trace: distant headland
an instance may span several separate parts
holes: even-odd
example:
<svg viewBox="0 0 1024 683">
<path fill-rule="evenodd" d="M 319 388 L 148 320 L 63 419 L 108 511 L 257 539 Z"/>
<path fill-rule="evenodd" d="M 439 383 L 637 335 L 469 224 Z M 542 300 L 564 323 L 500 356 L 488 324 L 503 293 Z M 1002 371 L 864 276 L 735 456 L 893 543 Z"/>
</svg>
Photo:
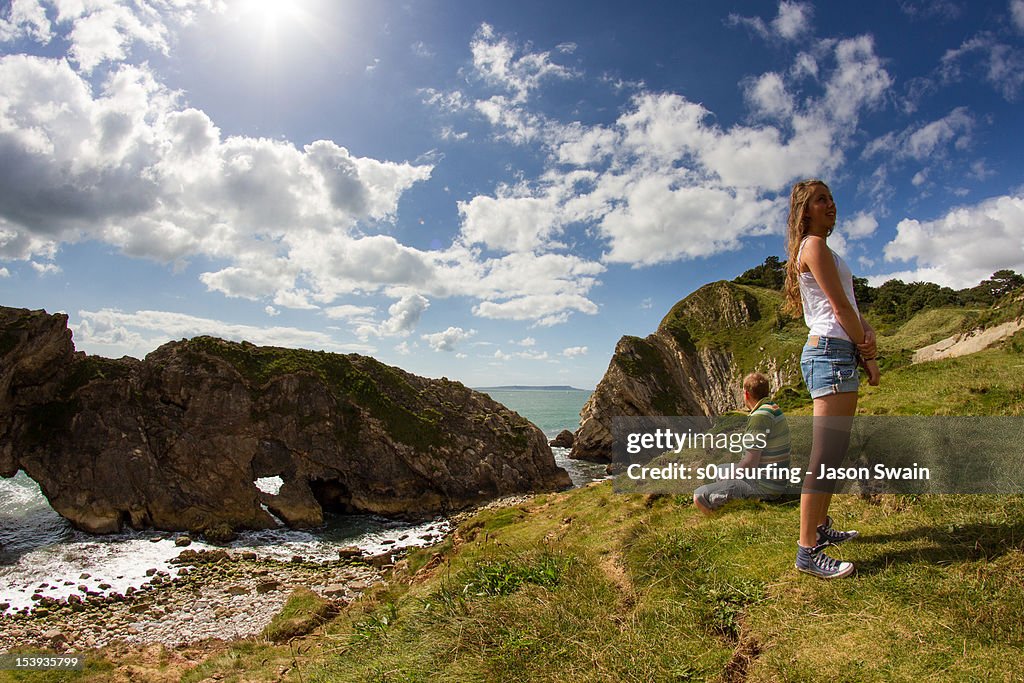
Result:
<svg viewBox="0 0 1024 683">
<path fill-rule="evenodd" d="M 485 391 L 592 391 L 588 389 L 582 389 L 566 385 L 548 385 L 542 386 L 520 385 L 501 385 L 503 386 L 481 387 L 475 387 L 473 390 L 487 392 Z"/>
</svg>

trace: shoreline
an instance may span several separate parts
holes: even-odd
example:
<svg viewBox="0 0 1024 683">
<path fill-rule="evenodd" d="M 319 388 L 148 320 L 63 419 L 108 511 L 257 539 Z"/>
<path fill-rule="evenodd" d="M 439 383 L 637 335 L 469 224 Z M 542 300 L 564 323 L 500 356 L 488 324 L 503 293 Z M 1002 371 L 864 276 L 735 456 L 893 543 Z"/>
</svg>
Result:
<svg viewBox="0 0 1024 683">
<path fill-rule="evenodd" d="M 363 592 L 386 582 L 392 563 L 410 550 L 406 547 L 375 555 L 357 554 L 357 549 L 341 550 L 342 558 L 327 562 L 311 562 L 297 556 L 290 561 L 262 558 L 250 550 L 183 550 L 173 562 L 182 569 L 177 577 L 155 569 L 150 583 L 124 594 L 72 596 L 65 600 L 42 599 L 31 612 L 0 615 L 0 654 L 27 648 L 66 653 L 86 654 L 98 648 L 125 647 L 130 651 L 154 645 L 180 649 L 211 641 L 227 642 L 259 636 L 296 588 L 306 588 L 341 606 L 356 600 Z M 461 522 L 482 510 L 523 504 L 539 494 L 520 494 L 497 499 L 450 515 L 447 531 L 427 548 L 442 544 Z"/>
</svg>

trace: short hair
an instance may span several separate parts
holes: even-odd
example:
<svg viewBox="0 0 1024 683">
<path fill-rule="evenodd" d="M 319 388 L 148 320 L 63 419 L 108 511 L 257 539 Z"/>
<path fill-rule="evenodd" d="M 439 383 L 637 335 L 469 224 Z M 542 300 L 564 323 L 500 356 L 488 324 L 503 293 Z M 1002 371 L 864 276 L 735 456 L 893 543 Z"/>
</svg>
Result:
<svg viewBox="0 0 1024 683">
<path fill-rule="evenodd" d="M 743 387 L 746 392 L 750 394 L 753 399 L 760 400 L 768 396 L 770 392 L 770 387 L 769 380 L 764 374 L 757 372 L 752 372 L 745 377 L 743 381 Z"/>
</svg>

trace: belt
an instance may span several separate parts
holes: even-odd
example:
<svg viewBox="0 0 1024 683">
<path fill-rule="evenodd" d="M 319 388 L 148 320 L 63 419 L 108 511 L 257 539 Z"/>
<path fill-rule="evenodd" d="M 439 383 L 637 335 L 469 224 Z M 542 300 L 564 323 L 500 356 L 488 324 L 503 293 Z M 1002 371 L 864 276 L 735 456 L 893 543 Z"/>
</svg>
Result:
<svg viewBox="0 0 1024 683">
<path fill-rule="evenodd" d="M 817 335 L 812 335 L 808 337 L 807 345 L 812 347 L 816 347 L 818 345 L 820 337 Z"/>
</svg>

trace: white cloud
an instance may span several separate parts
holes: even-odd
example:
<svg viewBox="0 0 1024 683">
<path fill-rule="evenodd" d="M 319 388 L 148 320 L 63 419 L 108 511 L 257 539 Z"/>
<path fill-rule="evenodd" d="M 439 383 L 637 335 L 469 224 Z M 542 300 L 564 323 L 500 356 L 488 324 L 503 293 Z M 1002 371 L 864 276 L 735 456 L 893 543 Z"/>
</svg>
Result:
<svg viewBox="0 0 1024 683">
<path fill-rule="evenodd" d="M 913 159 L 919 161 L 927 161 L 939 156 L 944 156 L 949 146 L 962 151 L 970 145 L 970 135 L 975 124 L 974 118 L 970 115 L 966 107 L 958 107 L 942 118 L 928 123 L 912 126 L 898 133 L 894 132 L 873 140 L 865 147 L 864 156 L 869 157 L 880 154 L 887 154 L 897 159 Z"/>
<path fill-rule="evenodd" d="M 9 270 L 5 267 L 0 267 L 0 278 L 9 278 L 10 274 Z"/>
<path fill-rule="evenodd" d="M 1024 0 L 1011 0 L 1009 8 L 1012 22 L 1018 31 L 1024 33 Z"/>
<path fill-rule="evenodd" d="M 805 52 L 801 52 L 796 57 L 793 65 L 790 70 L 790 74 L 793 78 L 798 80 L 807 77 L 815 79 L 818 77 L 819 71 L 817 58 L 812 54 Z"/>
<path fill-rule="evenodd" d="M 9 5 L 5 16 L 0 15 L 0 42 L 12 41 L 21 38 L 26 37 L 42 44 L 48 43 L 52 38 L 52 29 L 51 24 L 46 15 L 46 8 L 36 0 L 14 0 Z"/>
<path fill-rule="evenodd" d="M 421 335 L 421 339 L 427 342 L 431 349 L 437 352 L 453 352 L 459 343 L 467 339 L 476 334 L 476 331 L 471 329 L 467 331 L 460 327 L 449 326 L 446 330 L 435 333 Z"/>
<path fill-rule="evenodd" d="M 463 111 L 472 107 L 472 103 L 462 92 L 457 90 L 447 92 L 439 91 L 433 88 L 424 88 L 418 91 L 423 98 L 423 103 L 447 112 L 455 113 Z"/>
<path fill-rule="evenodd" d="M 360 306 L 348 304 L 344 304 L 325 308 L 324 312 L 329 318 L 334 319 L 371 318 L 376 312 L 376 308 L 372 306 Z"/>
<path fill-rule="evenodd" d="M 545 352 L 530 350 L 508 353 L 504 353 L 501 349 L 497 349 L 494 354 L 494 358 L 500 360 L 510 360 L 514 359 L 533 360 L 549 360 L 549 354 Z"/>
<path fill-rule="evenodd" d="M 779 5 L 778 14 L 771 24 L 775 33 L 786 40 L 795 41 L 802 38 L 810 38 L 807 34 L 810 28 L 810 22 L 813 11 L 813 6 L 807 3 L 782 0 Z"/>
<path fill-rule="evenodd" d="M 528 348 L 536 346 L 536 339 L 532 337 L 526 337 L 518 341 L 515 342 L 511 342 L 517 345 Z"/>
<path fill-rule="evenodd" d="M 429 306 L 429 300 L 417 293 L 403 297 L 388 308 L 389 317 L 381 327 L 381 334 L 389 336 L 404 336 L 410 334 L 415 328 L 424 312 Z"/>
<path fill-rule="evenodd" d="M 980 74 L 1008 101 L 1015 101 L 1024 86 L 1024 50 L 1000 41 L 996 34 L 989 32 L 982 32 L 965 41 L 959 48 L 947 50 L 941 59 L 939 74 L 944 81 L 951 82 L 960 81 L 972 74 Z"/>
<path fill-rule="evenodd" d="M 549 235 L 558 228 L 557 199 L 553 197 L 491 197 L 479 195 L 468 202 L 458 202 L 458 208 L 462 221 L 462 233 L 469 244 L 480 243 L 492 249 L 508 252 L 531 251 L 544 245 Z"/>
<path fill-rule="evenodd" d="M 573 358 L 583 356 L 588 353 L 588 346 L 576 346 L 574 347 L 567 347 L 562 351 L 561 355 L 567 358 Z"/>
<path fill-rule="evenodd" d="M 31 0 L 13 0 L 5 17 L 0 17 L 0 42 L 26 37 L 46 46 L 53 40 L 55 30 L 61 32 L 68 46 L 68 56 L 86 74 L 102 63 L 120 62 L 125 59 L 134 45 L 139 43 L 165 54 L 169 52 L 169 38 L 174 28 L 190 23 L 198 11 L 220 12 L 225 8 L 220 0 L 152 0 L 129 4 L 111 0 L 53 0 L 46 2 Z M 47 16 L 48 6 L 54 18 L 52 22 Z"/>
<path fill-rule="evenodd" d="M 373 353 L 374 347 L 363 345 L 338 343 L 329 335 L 319 332 L 287 327 L 258 327 L 164 311 L 143 310 L 132 313 L 106 308 L 96 311 L 79 310 L 79 322 L 73 326 L 76 346 L 91 352 L 116 352 L 140 356 L 171 340 L 206 335 L 237 341 L 248 341 L 256 344 L 341 352 Z"/>
<path fill-rule="evenodd" d="M 306 290 L 278 290 L 274 297 L 274 303 L 289 308 L 304 310 L 314 310 L 319 307 L 309 301 L 310 292 Z"/>
<path fill-rule="evenodd" d="M 878 222 L 872 213 L 866 212 L 858 212 L 847 221 L 843 221 L 841 227 L 841 232 L 845 234 L 847 238 L 853 240 L 865 238 L 874 234 L 878 226 Z"/>
<path fill-rule="evenodd" d="M 270 317 L 275 317 L 279 315 L 280 311 L 272 306 L 269 305 L 264 308 L 265 313 Z"/>
<path fill-rule="evenodd" d="M 362 320 L 356 330 L 356 334 L 365 340 L 368 336 L 399 337 L 405 337 L 412 333 L 419 322 L 423 312 L 429 307 L 429 300 L 421 295 L 417 294 L 407 294 L 391 305 L 388 310 L 389 317 L 380 324 Z M 350 307 L 354 309 L 359 307 Z"/>
<path fill-rule="evenodd" d="M 614 149 L 619 140 L 618 134 L 614 131 L 600 126 L 587 127 L 575 122 L 562 128 L 559 132 L 556 154 L 559 163 L 583 166 L 600 163 L 614 153 Z"/>
<path fill-rule="evenodd" d="M 1024 196 L 1001 196 L 972 205 L 953 209 L 933 222 L 907 218 L 898 223 L 896 237 L 884 247 L 885 262 L 901 261 L 916 264 L 915 268 L 874 276 L 870 280 L 875 284 L 895 277 L 907 281 L 927 280 L 958 289 L 975 285 L 997 270 L 1008 268 L 1024 273 Z"/>
<path fill-rule="evenodd" d="M 528 52 L 517 57 L 517 53 L 521 52 L 520 48 L 506 38 L 497 36 L 492 26 L 485 23 L 477 30 L 470 45 L 474 67 L 479 75 L 486 81 L 511 93 L 514 102 L 524 102 L 531 91 L 536 89 L 546 79 L 570 79 L 576 76 L 571 69 L 551 62 L 549 52 L 532 53 Z"/>
<path fill-rule="evenodd" d="M 601 233 L 610 240 L 611 248 L 605 255 L 605 261 L 646 265 L 707 256 L 739 248 L 741 236 L 750 234 L 753 227 L 768 224 L 774 205 L 768 200 L 758 200 L 752 192 L 700 187 L 681 187 L 674 189 L 675 179 L 671 176 L 648 175 L 631 184 L 621 205 L 605 215 L 600 224 Z"/>
<path fill-rule="evenodd" d="M 774 72 L 768 72 L 748 82 L 745 93 L 748 102 L 757 113 L 769 118 L 785 118 L 791 115 L 794 109 L 793 97 L 787 90 L 781 75 Z"/>
<path fill-rule="evenodd" d="M 525 110 L 514 101 L 504 96 L 496 95 L 484 100 L 477 100 L 472 107 L 486 118 L 491 125 L 504 131 L 494 136 L 498 139 L 505 139 L 516 144 L 525 144 L 536 141 L 544 132 L 544 121 L 541 116 L 532 113 Z"/>
<path fill-rule="evenodd" d="M 893 81 L 875 52 L 870 35 L 824 42 L 815 55 L 801 52 L 789 73 L 769 72 L 746 82 L 745 89 L 754 116 L 778 121 L 778 125 L 737 125 L 721 128 L 710 110 L 677 94 L 641 91 L 614 122 L 590 126 L 577 122 L 563 124 L 528 109 L 522 99 L 501 94 L 482 98 L 467 107 L 484 114 L 498 136 L 514 143 L 537 142 L 549 153 L 547 169 L 540 175 L 511 187 L 500 184 L 492 196 L 480 195 L 459 203 L 462 242 L 515 256 L 527 252 L 544 257 L 564 247 L 566 225 L 587 224 L 607 246 L 601 261 L 640 266 L 709 256 L 740 247 L 744 238 L 774 232 L 784 221 L 785 201 L 782 195 L 795 178 L 829 175 L 839 167 L 863 113 L 881 105 Z M 531 319 L 541 326 L 565 322 L 570 312 L 593 313 L 597 310 L 588 297 L 593 271 L 551 292 L 551 276 L 540 280 L 549 291 L 509 296 L 510 287 L 496 287 L 499 296 L 484 295 L 472 312 L 486 318 Z M 790 36 L 807 29 L 811 8 L 797 3 L 781 3 L 775 29 Z M 494 63 L 507 63 L 511 48 L 507 44 L 494 52 L 506 55 Z M 461 105 L 470 99 L 460 93 L 456 99 Z M 516 277 L 524 285 L 534 278 Z M 486 267 L 477 270 L 483 280 Z"/>
<path fill-rule="evenodd" d="M 745 83 L 755 125 L 719 126 L 712 111 L 677 94 L 640 91 L 614 121 L 593 125 L 555 121 L 527 106 L 538 89 L 581 76 L 555 61 L 574 49 L 567 43 L 548 52 L 517 44 L 485 23 L 470 42 L 474 70 L 462 91 L 421 90 L 422 99 L 445 115 L 488 121 L 494 135 L 518 144 L 534 141 L 547 156 L 542 175 L 459 202 L 460 233 L 446 250 L 416 250 L 385 233 L 407 189 L 430 178 L 435 159 L 395 162 L 356 157 L 336 142 L 322 140 L 300 147 L 285 140 L 225 137 L 206 113 L 186 106 L 145 67 L 114 66 L 105 82 L 92 83 L 73 62 L 26 57 L 0 57 L 0 151 L 0 163 L 21 169 L 16 183 L 42 191 L 28 194 L 10 186 L 0 196 L 0 258 L 51 258 L 60 243 L 95 239 L 129 254 L 181 266 L 196 256 L 218 264 L 199 277 L 209 290 L 289 308 L 320 308 L 352 323 L 363 337 L 410 334 L 419 318 L 413 298 L 469 297 L 474 315 L 551 325 L 599 311 L 590 293 L 609 262 L 643 265 L 708 256 L 741 246 L 743 239 L 776 231 L 785 208 L 778 197 L 796 177 L 827 175 L 838 167 L 862 112 L 879 105 L 891 82 L 868 37 L 824 41 L 813 53 L 801 53 L 790 71 L 768 72 Z M 765 30 L 786 41 L 810 31 L 811 6 L 783 1 Z M 372 293 L 397 299 L 385 322 L 333 303 Z M 171 30 L 149 34 L 114 22 L 103 24 L 132 37 L 91 54 L 128 50 L 133 40 L 161 49 L 156 36 L 170 45 Z M 573 254 L 583 230 L 605 249 L 600 263 Z M 438 124 L 443 137 L 459 140 L 465 127 L 448 120 Z M 156 26 L 156 17 L 139 8 L 141 27 Z M 192 10 L 210 4 L 173 0 Z M 480 96 L 466 94 L 478 86 L 488 91 Z M 74 183 L 63 182 L 70 167 Z"/>
<path fill-rule="evenodd" d="M 436 52 L 425 43 L 422 41 L 415 41 L 410 47 L 410 49 L 415 56 L 421 59 L 431 59 L 436 56 Z"/>
<path fill-rule="evenodd" d="M 837 68 L 826 85 L 826 96 L 821 104 L 822 112 L 827 112 L 827 116 L 839 126 L 835 129 L 836 134 L 850 133 L 857 123 L 859 114 L 862 110 L 871 109 L 881 104 L 884 95 L 893 84 L 893 80 L 883 66 L 881 60 L 874 52 L 874 40 L 869 34 L 839 41 L 835 48 Z"/>
<path fill-rule="evenodd" d="M 465 131 L 457 132 L 452 126 L 445 126 L 441 128 L 439 135 L 443 140 L 456 140 L 458 141 L 467 139 L 469 134 Z"/>
<path fill-rule="evenodd" d="M 768 24 L 761 17 L 746 17 L 735 14 L 729 14 L 729 24 L 746 26 L 765 39 L 780 39 L 790 41 L 809 40 L 810 23 L 814 8 L 808 3 L 783 0 L 779 4 L 777 16 Z"/>
<path fill-rule="evenodd" d="M 0 248 L 4 256 L 29 257 L 33 246 L 45 253 L 53 242 L 92 239 L 114 245 L 129 255 L 176 263 L 198 255 L 229 262 L 223 269 L 200 276 L 209 289 L 251 299 L 272 297 L 276 305 L 309 308 L 311 296 L 327 302 L 341 293 L 424 279 L 422 255 L 381 234 L 357 238 L 348 234 L 355 226 L 393 219 L 403 191 L 430 176 L 432 167 L 357 157 L 332 141 L 320 140 L 299 149 L 285 141 L 239 137 L 225 138 L 202 111 L 178 107 L 178 96 L 161 85 L 146 68 L 125 66 L 114 70 L 98 93 L 64 61 L 10 54 L 0 59 L 0 163 L 14 169 L 0 193 Z M 316 283 L 316 290 L 302 291 L 296 285 L 300 277 Z"/>
<path fill-rule="evenodd" d="M 43 263 L 32 261 L 30 263 L 32 267 L 38 274 L 42 276 L 61 273 L 62 269 L 57 264 L 50 262 Z"/>
<path fill-rule="evenodd" d="M 936 17 L 946 21 L 954 21 L 962 15 L 963 9 L 956 0 L 925 0 L 920 2 L 913 0 L 899 0 L 899 8 L 912 19 Z"/>
</svg>

